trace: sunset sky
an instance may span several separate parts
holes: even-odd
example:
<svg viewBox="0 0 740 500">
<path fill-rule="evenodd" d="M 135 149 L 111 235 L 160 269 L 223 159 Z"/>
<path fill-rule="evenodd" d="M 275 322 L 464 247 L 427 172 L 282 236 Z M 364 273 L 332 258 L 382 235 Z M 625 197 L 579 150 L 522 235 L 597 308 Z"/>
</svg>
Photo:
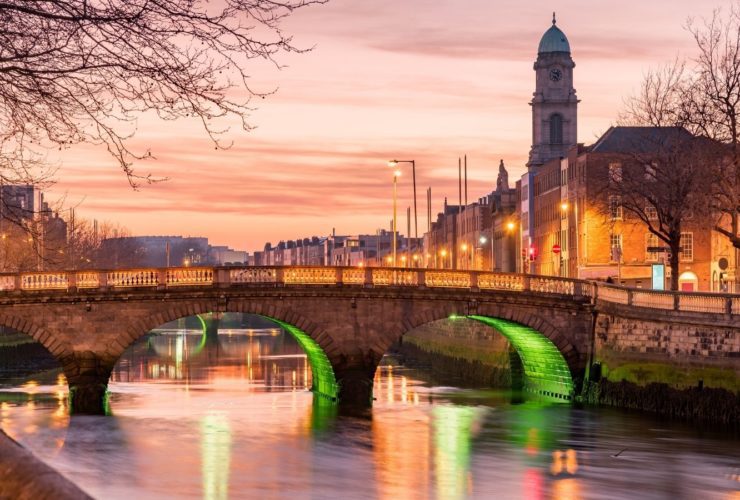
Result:
<svg viewBox="0 0 740 500">
<path fill-rule="evenodd" d="M 689 16 L 708 17 L 714 7 L 730 5 L 727 0 L 516 1 L 502 0 L 331 0 L 328 4 L 300 10 L 284 26 L 300 47 L 316 46 L 312 52 L 280 58 L 288 66 L 279 71 L 264 64 L 254 65 L 252 85 L 264 91 L 279 87 L 275 95 L 259 102 L 250 122 L 259 128 L 248 133 L 235 126 L 228 135 L 235 145 L 229 150 L 216 150 L 196 121 L 160 122 L 147 116 L 140 119 L 135 146 L 151 149 L 157 159 L 136 165 L 139 172 L 171 179 L 133 192 L 106 151 L 79 147 L 64 152 L 55 184 L 48 192 L 51 199 L 64 197 L 66 206 L 76 206 L 78 216 L 119 223 L 137 235 L 208 236 L 211 242 L 250 251 L 261 249 L 265 243 L 315 235 L 373 233 L 379 227 L 387 228 L 392 215 L 392 176 L 386 163 L 390 158 L 416 159 L 420 230 L 426 227 L 425 188 L 432 186 L 434 214 L 440 210 L 445 196 L 457 203 L 457 156 L 468 155 L 469 201 L 490 192 L 495 185 L 499 159 L 504 159 L 513 180 L 522 174 L 531 142 L 531 115 L 528 103 L 532 96 L 537 45 L 556 9 L 559 27 L 567 34 L 575 63 L 575 85 L 579 98 L 579 142 L 590 143 L 615 122 L 624 98 L 637 89 L 645 71 L 681 55 L 692 56 L 694 43 L 684 27 Z M 405 171 L 399 186 L 399 214 L 411 205 L 411 171 Z"/>
</svg>

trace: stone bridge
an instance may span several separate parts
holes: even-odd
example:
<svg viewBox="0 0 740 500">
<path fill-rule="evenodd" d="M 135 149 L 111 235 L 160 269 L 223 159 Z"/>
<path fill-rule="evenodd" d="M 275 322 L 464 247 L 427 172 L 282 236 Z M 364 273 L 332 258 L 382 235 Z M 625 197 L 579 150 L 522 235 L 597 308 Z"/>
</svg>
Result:
<svg viewBox="0 0 740 500">
<path fill-rule="evenodd" d="M 488 324 L 507 337 L 521 358 L 528 390 L 558 400 L 571 400 L 593 358 L 599 314 L 628 316 L 630 310 L 646 311 L 648 319 L 658 313 L 658 324 L 672 321 L 672 316 L 705 317 L 735 325 L 740 317 L 740 296 L 637 291 L 572 279 L 486 272 L 418 269 L 305 267 L 204 268 L 181 268 L 54 272 L 0 275 L 0 324 L 27 334 L 41 343 L 60 362 L 70 387 L 71 410 L 78 413 L 104 413 L 108 380 L 114 365 L 127 347 L 156 327 L 182 317 L 214 312 L 238 312 L 258 314 L 272 319 L 294 336 L 306 351 L 314 373 L 314 392 L 352 404 L 369 404 L 374 373 L 384 353 L 408 331 L 426 323 L 446 318 L 465 317 Z"/>
</svg>

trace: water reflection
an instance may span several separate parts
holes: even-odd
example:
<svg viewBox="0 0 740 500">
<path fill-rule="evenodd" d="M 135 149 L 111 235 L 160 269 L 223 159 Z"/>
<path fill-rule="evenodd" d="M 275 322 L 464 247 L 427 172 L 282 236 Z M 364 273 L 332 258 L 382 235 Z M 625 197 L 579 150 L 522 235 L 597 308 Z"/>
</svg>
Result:
<svg viewBox="0 0 740 500">
<path fill-rule="evenodd" d="M 204 416 L 201 420 L 201 451 L 203 486 L 203 498 L 210 500 L 215 499 L 219 500 L 229 498 L 229 474 L 231 459 L 231 428 L 227 416 L 223 414 L 211 414 Z"/>
<path fill-rule="evenodd" d="M 442 387 L 430 382 L 429 374 L 391 365 L 379 367 L 375 377 L 373 409 L 353 415 L 338 414 L 336 404 L 311 394 L 311 369 L 297 343 L 273 328 L 233 324 L 210 334 L 187 323 L 159 331 L 130 349 L 115 368 L 111 384 L 113 417 L 69 416 L 64 376 L 32 376 L 0 391 L 0 426 L 93 495 L 102 498 L 154 498 L 201 497 L 210 499 L 271 497 L 282 498 L 575 498 L 633 498 L 638 491 L 641 497 L 731 498 L 737 491 L 740 463 L 736 437 L 728 434 L 713 435 L 632 414 L 531 402 L 512 406 L 509 394 Z"/>
</svg>

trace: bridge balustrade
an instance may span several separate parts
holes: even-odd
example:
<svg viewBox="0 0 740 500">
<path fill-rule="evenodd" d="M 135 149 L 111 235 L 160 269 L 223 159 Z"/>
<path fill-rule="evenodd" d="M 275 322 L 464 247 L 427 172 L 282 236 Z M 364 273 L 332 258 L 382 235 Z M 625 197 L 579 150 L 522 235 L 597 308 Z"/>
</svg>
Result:
<svg viewBox="0 0 740 500">
<path fill-rule="evenodd" d="M 77 288 L 99 288 L 101 285 L 100 278 L 100 274 L 96 271 L 83 271 L 75 273 L 75 284 Z"/>
<path fill-rule="evenodd" d="M 16 277 L 12 275 L 2 275 L 0 278 L 0 290 L 4 291 L 15 290 L 15 283 Z"/>
<path fill-rule="evenodd" d="M 69 287 L 67 272 L 55 272 L 53 273 L 30 273 L 21 275 L 21 289 L 26 290 L 43 290 L 66 289 Z"/>
<path fill-rule="evenodd" d="M 680 295 L 679 300 L 678 309 L 684 311 L 703 312 L 722 313 L 726 312 L 726 300 L 724 297 L 699 294 L 693 294 L 691 295 Z"/>
<path fill-rule="evenodd" d="M 483 273 L 478 276 L 478 287 L 481 289 L 505 290 L 520 291 L 525 290 L 527 287 L 524 275 L 489 273 Z"/>
<path fill-rule="evenodd" d="M 595 301 L 655 309 L 720 314 L 740 315 L 740 296 L 736 295 L 699 292 L 678 292 L 631 289 L 616 285 L 567 278 L 477 271 L 393 268 L 320 267 L 276 266 L 272 267 L 223 267 L 219 268 L 201 267 L 150 269 L 131 269 L 100 271 L 42 272 L 0 275 L 0 291 L 32 291 L 77 289 L 159 287 L 254 285 L 329 285 L 392 286 L 494 290 L 544 293 L 586 298 Z"/>
<path fill-rule="evenodd" d="M 335 284 L 337 281 L 337 273 L 335 268 L 329 267 L 318 267 L 302 268 L 287 268 L 284 270 L 283 279 L 284 284 Z"/>
<path fill-rule="evenodd" d="M 166 286 L 186 286 L 209 285 L 214 284 L 214 275 L 213 268 L 201 267 L 190 267 L 186 268 L 168 268 L 166 271 Z"/>
<path fill-rule="evenodd" d="M 530 286 L 529 290 L 542 293 L 554 293 L 568 295 L 574 295 L 575 289 L 573 281 L 554 278 L 533 276 L 530 280 Z"/>
<path fill-rule="evenodd" d="M 597 297 L 600 300 L 627 305 L 629 302 L 629 291 L 626 289 L 618 287 L 602 286 L 598 286 Z"/>
<path fill-rule="evenodd" d="M 344 284 L 357 285 L 361 285 L 365 284 L 366 276 L 366 270 L 362 268 L 346 268 L 342 270 L 342 281 Z"/>
<path fill-rule="evenodd" d="M 668 293 L 645 291 L 633 291 L 631 295 L 632 297 L 632 305 L 642 307 L 661 309 L 670 310 L 674 309 L 675 303 L 673 295 Z"/>
<path fill-rule="evenodd" d="M 425 276 L 425 286 L 435 287 L 471 288 L 471 272 L 437 271 L 426 271 Z"/>
<path fill-rule="evenodd" d="M 229 269 L 229 279 L 230 283 L 239 284 L 252 284 L 277 283 L 277 271 L 275 268 L 259 267 L 254 268 L 235 268 Z"/>
<path fill-rule="evenodd" d="M 141 269 L 137 270 L 120 270 L 107 272 L 106 280 L 107 286 L 112 287 L 124 288 L 141 287 L 156 287 L 159 283 L 157 270 L 151 269 Z"/>
<path fill-rule="evenodd" d="M 371 276 L 373 285 L 380 286 L 402 285 L 409 286 L 416 286 L 419 284 L 418 275 L 418 271 L 384 268 L 373 268 Z"/>
</svg>

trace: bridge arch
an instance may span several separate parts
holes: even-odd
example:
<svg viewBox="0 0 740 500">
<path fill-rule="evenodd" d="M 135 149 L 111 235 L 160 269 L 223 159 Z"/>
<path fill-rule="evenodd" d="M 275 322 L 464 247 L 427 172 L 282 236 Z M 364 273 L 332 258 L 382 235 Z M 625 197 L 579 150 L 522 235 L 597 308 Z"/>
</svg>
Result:
<svg viewBox="0 0 740 500">
<path fill-rule="evenodd" d="M 313 392 L 319 395 L 336 401 L 339 396 L 339 385 L 332 365 L 325 351 L 331 347 L 332 339 L 316 325 L 301 315 L 288 308 L 270 306 L 262 307 L 258 304 L 239 301 L 230 301 L 227 305 L 219 304 L 215 301 L 203 301 L 179 306 L 175 305 L 160 311 L 149 313 L 132 320 L 127 330 L 127 339 L 126 343 L 115 340 L 108 346 L 116 350 L 116 362 L 127 348 L 156 327 L 183 317 L 197 316 L 206 328 L 201 315 L 213 312 L 245 313 L 259 315 L 276 323 L 297 341 L 306 354 L 312 370 Z M 111 373 L 115 363 L 110 367 Z"/>
<path fill-rule="evenodd" d="M 502 304 L 477 308 L 468 308 L 466 313 L 461 313 L 455 308 L 439 308 L 406 318 L 398 333 L 399 338 L 408 331 L 431 322 L 446 319 L 465 318 L 480 322 L 496 330 L 508 340 L 520 358 L 525 378 L 524 390 L 555 400 L 566 401 L 572 400 L 574 393 L 574 379 L 582 368 L 578 353 L 562 333 L 545 319 L 536 314 L 526 314 L 517 309 Z"/>
<path fill-rule="evenodd" d="M 56 339 L 45 329 L 31 320 L 17 316 L 4 313 L 0 315 L 0 326 L 7 327 L 24 334 L 32 338 L 41 344 L 51 354 L 61 362 L 62 358 L 67 354 L 71 354 L 73 351 L 72 346 L 67 342 L 60 341 Z"/>
</svg>

